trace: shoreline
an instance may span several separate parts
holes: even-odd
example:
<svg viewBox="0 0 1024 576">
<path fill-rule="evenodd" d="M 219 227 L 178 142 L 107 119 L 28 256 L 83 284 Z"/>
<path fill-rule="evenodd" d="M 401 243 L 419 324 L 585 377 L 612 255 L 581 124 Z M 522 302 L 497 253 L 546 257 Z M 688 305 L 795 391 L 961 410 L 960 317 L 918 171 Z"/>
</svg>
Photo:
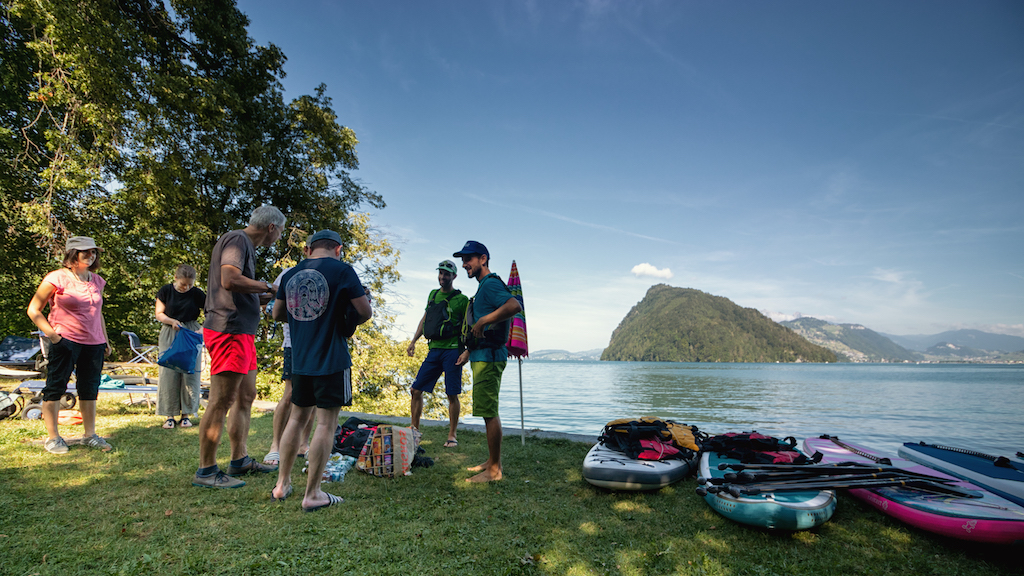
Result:
<svg viewBox="0 0 1024 576">
<path fill-rule="evenodd" d="M 589 444 L 597 443 L 597 436 L 540 430 L 541 429 L 528 429 L 524 431 L 527 438 L 562 439 Z M 342 410 L 339 414 L 339 424 L 349 417 L 354 416 L 364 420 L 409 426 L 409 417 L 371 414 Z M 253 404 L 253 409 L 265 412 L 273 412 L 277 403 L 273 402 L 256 400 Z M 457 429 L 478 432 L 482 434 L 486 433 L 485 426 L 480 424 L 471 424 L 460 421 Z M 431 426 L 448 428 L 449 420 L 429 420 L 421 417 L 421 427 Z M 503 426 L 503 437 L 521 437 L 523 431 L 518 427 Z"/>
</svg>

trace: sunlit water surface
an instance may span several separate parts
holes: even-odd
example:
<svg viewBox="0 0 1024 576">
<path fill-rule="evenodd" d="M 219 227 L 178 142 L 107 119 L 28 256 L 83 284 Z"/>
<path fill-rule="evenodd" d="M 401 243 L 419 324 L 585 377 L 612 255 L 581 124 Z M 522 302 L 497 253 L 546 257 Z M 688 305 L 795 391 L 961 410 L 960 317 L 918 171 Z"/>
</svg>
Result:
<svg viewBox="0 0 1024 576">
<path fill-rule="evenodd" d="M 1008 455 L 1024 449 L 1024 367 L 1007 365 L 815 364 L 730 364 L 630 362 L 546 362 L 525 360 L 522 364 L 522 402 L 526 428 L 597 435 L 610 419 L 652 415 L 692 424 L 709 433 L 755 430 L 777 436 L 795 436 L 798 440 L 826 433 L 894 453 L 903 442 L 925 441 Z M 500 415 L 505 428 L 520 427 L 519 364 L 512 358 L 504 373 L 500 398 Z M 482 419 L 464 415 L 464 422 L 482 424 Z"/>
</svg>

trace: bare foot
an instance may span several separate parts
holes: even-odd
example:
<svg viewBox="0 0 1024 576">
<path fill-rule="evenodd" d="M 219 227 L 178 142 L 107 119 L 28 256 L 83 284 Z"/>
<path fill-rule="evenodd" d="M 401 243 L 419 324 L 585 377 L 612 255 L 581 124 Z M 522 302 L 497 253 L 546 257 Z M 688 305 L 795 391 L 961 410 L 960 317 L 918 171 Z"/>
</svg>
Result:
<svg viewBox="0 0 1024 576">
<path fill-rule="evenodd" d="M 467 471 L 475 472 L 479 472 L 485 470 L 488 466 L 489 464 L 490 463 L 486 462 L 483 464 L 467 468 Z"/>
<path fill-rule="evenodd" d="M 302 502 L 302 509 L 306 512 L 311 512 L 345 502 L 343 498 L 324 492 L 320 492 L 324 495 L 325 501 L 315 500 L 308 500 L 304 498 Z"/>
<path fill-rule="evenodd" d="M 293 486 L 291 485 L 288 486 L 287 490 L 282 490 L 279 485 L 275 485 L 271 492 L 271 501 L 283 501 L 287 499 L 293 492 Z"/>
<path fill-rule="evenodd" d="M 503 475 L 500 467 L 496 471 L 486 470 L 470 478 L 466 479 L 466 482 L 479 483 L 502 480 Z"/>
</svg>

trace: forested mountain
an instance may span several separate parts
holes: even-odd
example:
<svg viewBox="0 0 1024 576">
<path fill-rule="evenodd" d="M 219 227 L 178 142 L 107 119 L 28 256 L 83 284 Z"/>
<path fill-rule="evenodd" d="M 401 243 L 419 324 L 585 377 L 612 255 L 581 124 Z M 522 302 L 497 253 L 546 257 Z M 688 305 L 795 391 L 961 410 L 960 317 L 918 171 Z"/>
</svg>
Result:
<svg viewBox="0 0 1024 576">
<path fill-rule="evenodd" d="M 841 361 L 858 362 L 897 362 L 922 360 L 921 355 L 903 348 L 888 338 L 859 324 L 836 324 L 810 317 L 805 317 L 779 323 L 791 329 L 811 342 L 835 352 Z"/>
<path fill-rule="evenodd" d="M 641 361 L 712 362 L 836 362 L 836 356 L 833 352 L 809 342 L 791 330 L 778 324 L 751 308 L 742 308 L 726 298 L 711 295 L 694 289 L 680 288 L 660 284 L 650 288 L 643 300 L 633 307 L 613 333 L 610 344 L 601 355 L 601 360 Z"/>
</svg>

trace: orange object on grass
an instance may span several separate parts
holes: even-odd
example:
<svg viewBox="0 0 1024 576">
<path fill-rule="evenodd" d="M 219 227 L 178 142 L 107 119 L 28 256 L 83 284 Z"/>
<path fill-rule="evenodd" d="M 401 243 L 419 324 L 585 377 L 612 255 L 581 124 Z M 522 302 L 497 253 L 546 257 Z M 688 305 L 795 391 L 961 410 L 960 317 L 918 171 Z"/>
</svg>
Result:
<svg viewBox="0 0 1024 576">
<path fill-rule="evenodd" d="M 76 410 L 60 410 L 58 413 L 58 423 L 62 425 L 82 425 L 82 416 L 80 412 Z"/>
</svg>

